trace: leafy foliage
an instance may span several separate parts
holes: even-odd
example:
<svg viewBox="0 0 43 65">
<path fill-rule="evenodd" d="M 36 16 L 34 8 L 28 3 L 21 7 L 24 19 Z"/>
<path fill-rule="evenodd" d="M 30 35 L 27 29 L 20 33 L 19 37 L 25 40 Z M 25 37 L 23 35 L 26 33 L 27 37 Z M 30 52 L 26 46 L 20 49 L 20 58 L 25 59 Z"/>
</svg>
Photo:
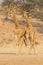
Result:
<svg viewBox="0 0 43 65">
<path fill-rule="evenodd" d="M 1 3 L 4 5 L 10 6 L 14 5 L 14 0 L 5 0 Z"/>
<path fill-rule="evenodd" d="M 30 16 L 43 19 L 43 10 L 42 12 L 43 8 L 43 0 L 4 0 L 2 3 L 2 5 L 6 6 L 6 4 L 8 8 L 7 9 L 9 13 L 9 10 L 11 7 L 12 6 L 16 5 L 18 9 L 19 8 L 22 12 L 22 10 L 26 10 L 29 14 Z M 41 10 L 41 11 L 40 12 L 40 10 Z M 7 14 L 8 14 L 8 13 L 7 13 Z"/>
</svg>

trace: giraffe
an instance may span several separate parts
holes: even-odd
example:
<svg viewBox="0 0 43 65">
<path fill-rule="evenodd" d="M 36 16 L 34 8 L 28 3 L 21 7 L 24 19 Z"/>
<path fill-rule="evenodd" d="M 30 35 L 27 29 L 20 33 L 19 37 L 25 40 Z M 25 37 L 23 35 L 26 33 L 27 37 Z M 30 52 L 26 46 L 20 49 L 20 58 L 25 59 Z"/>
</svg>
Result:
<svg viewBox="0 0 43 65">
<path fill-rule="evenodd" d="M 19 20 L 17 18 L 15 13 L 13 14 L 12 15 L 12 19 L 14 20 L 16 27 L 15 31 L 14 31 L 17 35 L 18 36 L 18 40 L 17 44 L 18 46 L 21 45 L 22 47 L 24 41 L 25 46 L 28 46 L 27 40 L 29 40 L 30 44 L 30 49 L 31 49 L 35 50 L 34 45 L 36 44 L 36 40 L 37 34 L 36 36 L 36 31 L 30 23 L 30 19 L 28 17 L 25 10 L 24 12 L 23 10 L 22 19 L 23 17 L 26 22 L 26 25 L 21 25 L 19 24 Z M 23 42 L 21 42 L 22 39 Z M 28 34 L 28 38 L 27 36 Z"/>
<path fill-rule="evenodd" d="M 16 28 L 14 32 L 16 33 L 19 38 L 18 43 L 16 44 L 20 45 L 19 40 L 20 42 L 20 40 L 23 36 L 25 32 L 25 30 L 24 26 L 19 24 L 19 20 L 17 18 L 15 13 L 13 14 L 12 15 L 12 19 L 14 20 Z"/>
<path fill-rule="evenodd" d="M 35 47 L 34 46 L 38 44 L 37 40 L 36 40 L 38 35 L 37 34 L 35 27 L 34 29 L 33 27 L 30 23 L 30 20 L 27 16 L 26 11 L 23 11 L 23 15 L 26 20 L 28 24 L 27 28 L 26 31 L 27 29 L 27 34 L 29 34 L 28 40 L 29 39 L 31 47 L 30 45 L 30 49 L 33 49 L 35 53 Z"/>
</svg>

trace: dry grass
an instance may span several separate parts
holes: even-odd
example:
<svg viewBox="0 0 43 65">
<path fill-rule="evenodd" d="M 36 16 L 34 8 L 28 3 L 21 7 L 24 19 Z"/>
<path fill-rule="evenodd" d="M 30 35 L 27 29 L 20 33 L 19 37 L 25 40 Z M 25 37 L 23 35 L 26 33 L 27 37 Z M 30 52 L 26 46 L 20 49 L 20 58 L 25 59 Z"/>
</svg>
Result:
<svg viewBox="0 0 43 65">
<path fill-rule="evenodd" d="M 24 10 L 22 16 L 21 16 L 21 22 L 22 22 L 22 18 L 23 18 L 24 22 L 27 22 L 23 24 L 22 23 L 21 24 L 19 23 L 20 20 L 17 18 L 18 17 L 15 13 L 11 15 L 11 18 L 15 21 L 15 23 L 10 23 L 10 22 L 7 22 L 4 20 L 2 21 L 3 22 L 3 24 L 1 23 L 0 31 L 2 32 L 0 34 L 1 35 L 0 38 L 2 38 L 2 40 L 0 40 L 0 48 L 2 46 L 6 47 L 7 45 L 12 44 L 14 46 L 16 45 L 18 46 L 18 49 L 20 47 L 20 50 L 21 50 L 23 45 L 25 45 L 25 47 L 27 47 L 32 49 L 35 50 L 35 47 L 34 46 L 36 45 L 37 34 L 36 34 L 36 30 L 33 28 L 33 26 L 30 24 L 30 19 L 27 17 L 27 15 L 25 11 Z M 3 22 L 4 21 L 4 22 Z M 20 52 L 21 52 L 21 51 Z"/>
</svg>

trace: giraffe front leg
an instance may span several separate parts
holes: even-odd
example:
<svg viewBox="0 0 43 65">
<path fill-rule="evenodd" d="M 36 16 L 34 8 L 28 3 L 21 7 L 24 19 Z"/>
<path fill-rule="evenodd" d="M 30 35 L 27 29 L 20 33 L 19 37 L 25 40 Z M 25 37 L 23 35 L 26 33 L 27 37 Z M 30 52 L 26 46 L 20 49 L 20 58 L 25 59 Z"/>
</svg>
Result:
<svg viewBox="0 0 43 65">
<path fill-rule="evenodd" d="M 23 42 L 23 38 L 20 38 L 19 40 L 18 49 L 18 53 L 21 54 L 22 54 Z"/>
<path fill-rule="evenodd" d="M 34 46 L 34 45 L 33 43 L 30 47 L 30 54 L 36 54 L 36 50 Z"/>
</svg>

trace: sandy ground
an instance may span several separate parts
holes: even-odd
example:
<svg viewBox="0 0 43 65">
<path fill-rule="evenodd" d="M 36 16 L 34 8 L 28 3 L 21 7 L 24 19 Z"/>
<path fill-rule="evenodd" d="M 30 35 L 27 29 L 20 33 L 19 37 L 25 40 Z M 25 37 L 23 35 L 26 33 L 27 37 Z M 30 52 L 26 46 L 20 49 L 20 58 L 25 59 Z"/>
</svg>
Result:
<svg viewBox="0 0 43 65">
<path fill-rule="evenodd" d="M 43 55 L 20 55 L 8 54 L 0 54 L 0 65 L 43 65 Z"/>
</svg>

